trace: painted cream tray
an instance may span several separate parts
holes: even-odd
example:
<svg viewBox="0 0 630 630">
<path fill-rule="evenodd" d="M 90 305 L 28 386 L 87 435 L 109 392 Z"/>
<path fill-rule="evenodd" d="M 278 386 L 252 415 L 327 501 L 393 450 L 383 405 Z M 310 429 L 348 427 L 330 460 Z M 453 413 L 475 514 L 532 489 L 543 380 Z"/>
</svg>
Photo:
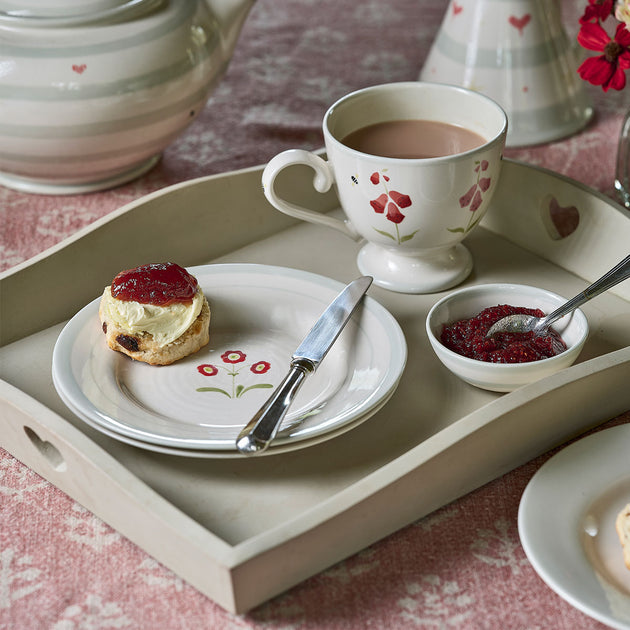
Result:
<svg viewBox="0 0 630 630">
<path fill-rule="evenodd" d="M 118 270 L 150 261 L 171 259 L 184 265 L 229 262 L 267 264 L 306 270 L 347 283 L 359 274 L 354 262 L 358 245 L 334 231 L 294 222 L 271 208 L 264 199 L 260 185 L 261 167 L 182 183 L 133 202 L 48 251 L 0 276 L 0 373 L 1 446 L 228 610 L 243 612 L 569 438 L 630 408 L 630 281 L 584 306 L 592 333 L 579 360 L 572 368 L 503 396 L 469 387 L 444 369 L 433 354 L 424 331 L 425 314 L 442 294 L 413 296 L 371 288 L 370 295 L 390 311 L 404 329 L 409 357 L 398 389 L 384 407 L 361 425 L 331 440 L 301 450 L 255 459 L 194 459 L 146 451 L 107 437 L 79 421 L 58 398 L 51 379 L 51 352 L 64 322 L 97 296 Z M 468 283 L 504 281 L 541 285 L 569 298 L 629 253 L 630 214 L 606 198 L 573 181 L 539 169 L 506 160 L 499 189 L 481 228 L 466 240 L 476 264 Z M 324 211 L 335 211 L 335 196 L 309 192 L 312 174 L 299 168 L 282 182 L 286 196 Z"/>
</svg>

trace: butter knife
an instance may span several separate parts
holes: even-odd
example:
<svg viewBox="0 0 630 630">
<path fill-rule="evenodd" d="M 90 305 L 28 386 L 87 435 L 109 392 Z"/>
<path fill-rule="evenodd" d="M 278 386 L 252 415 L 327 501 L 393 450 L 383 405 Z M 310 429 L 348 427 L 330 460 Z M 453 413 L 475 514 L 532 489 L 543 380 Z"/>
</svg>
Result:
<svg viewBox="0 0 630 630">
<path fill-rule="evenodd" d="M 343 290 L 326 309 L 291 357 L 289 372 L 267 401 L 239 434 L 236 441 L 237 450 L 246 455 L 253 455 L 264 451 L 275 437 L 279 427 L 297 393 L 308 374 L 314 373 L 345 326 L 371 284 L 373 279 L 369 276 L 362 276 L 346 286 Z"/>
</svg>

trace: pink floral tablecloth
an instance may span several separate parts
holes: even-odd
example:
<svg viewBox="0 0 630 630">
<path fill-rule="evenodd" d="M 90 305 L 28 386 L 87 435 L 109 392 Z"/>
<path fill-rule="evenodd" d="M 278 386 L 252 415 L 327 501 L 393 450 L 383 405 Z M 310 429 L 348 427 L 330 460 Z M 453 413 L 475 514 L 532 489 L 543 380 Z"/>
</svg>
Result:
<svg viewBox="0 0 630 630">
<path fill-rule="evenodd" d="M 0 448 L 0 628 L 66 630 L 120 628 L 304 629 L 309 628 L 515 628 L 594 629 L 604 627 L 569 605 L 543 583 L 525 557 L 517 532 L 517 508 L 525 486 L 549 454 L 534 460 L 303 583 L 248 614 L 238 617 L 223 610 Z M 229 70 L 203 112 L 145 177 L 112 190 L 86 195 L 60 197 L 31 195 L 0 187 L 0 271 L 17 265 L 126 203 L 155 190 L 188 179 L 264 163 L 276 153 L 290 147 L 318 148 L 322 145 L 321 118 L 327 106 L 343 94 L 371 84 L 417 78 L 447 6 L 446 0 L 258 0 L 246 23 Z M 615 148 L 624 109 L 630 105 L 628 93 L 603 93 L 590 89 L 596 109 L 594 121 L 578 135 L 542 146 L 506 150 L 506 156 L 558 171 L 613 197 Z M 629 411 L 605 426 L 630 421 Z"/>
</svg>

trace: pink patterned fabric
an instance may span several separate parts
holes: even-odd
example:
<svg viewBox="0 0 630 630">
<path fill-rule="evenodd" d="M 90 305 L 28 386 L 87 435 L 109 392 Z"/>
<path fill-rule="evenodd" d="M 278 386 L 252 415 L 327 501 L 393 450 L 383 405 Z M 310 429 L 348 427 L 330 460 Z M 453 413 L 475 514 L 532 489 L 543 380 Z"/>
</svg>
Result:
<svg viewBox="0 0 630 630">
<path fill-rule="evenodd" d="M 69 630 L 117 628 L 309 629 L 400 628 L 516 628 L 595 629 L 604 627 L 564 602 L 541 581 L 528 562 L 518 540 L 517 511 L 521 494 L 532 475 L 550 455 L 542 456 L 299 585 L 245 616 L 234 616 L 223 610 L 0 448 L 0 628 Z M 112 190 L 88 195 L 61 197 L 28 195 L 0 187 L 0 246 L 1 270 L 18 264 L 134 199 L 179 181 L 264 163 L 281 150 L 292 147 L 317 148 L 322 146 L 321 119 L 326 107 L 344 93 L 375 83 L 416 79 L 444 13 L 447 0 L 363 0 L 258 0 L 248 19 L 227 74 L 202 114 L 166 152 L 157 167 L 139 180 Z M 604 94 L 591 89 L 597 112 L 594 122 L 579 135 L 547 145 L 506 151 L 507 156 L 557 171 L 613 196 L 615 145 L 629 94 Z M 630 411 L 606 425 L 630 421 Z"/>
</svg>

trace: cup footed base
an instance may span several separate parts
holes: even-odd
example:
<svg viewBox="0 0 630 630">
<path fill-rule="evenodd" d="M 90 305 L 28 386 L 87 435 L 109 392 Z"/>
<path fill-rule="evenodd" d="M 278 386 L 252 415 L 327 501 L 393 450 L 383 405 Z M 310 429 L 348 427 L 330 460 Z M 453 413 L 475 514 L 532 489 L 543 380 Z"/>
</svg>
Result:
<svg viewBox="0 0 630 630">
<path fill-rule="evenodd" d="M 420 294 L 437 292 L 451 288 L 464 281 L 472 271 L 473 263 L 469 250 L 461 243 L 449 248 L 412 256 L 399 254 L 372 243 L 367 243 L 360 251 L 357 258 L 357 264 L 362 274 L 372 276 L 376 285 L 395 292 Z"/>
<path fill-rule="evenodd" d="M 142 176 L 153 168 L 161 158 L 160 153 L 124 171 L 97 181 L 77 182 L 49 179 L 29 178 L 0 171 L 0 184 L 10 189 L 33 194 L 56 195 L 66 195 L 85 194 L 113 188 L 129 182 Z"/>
</svg>

